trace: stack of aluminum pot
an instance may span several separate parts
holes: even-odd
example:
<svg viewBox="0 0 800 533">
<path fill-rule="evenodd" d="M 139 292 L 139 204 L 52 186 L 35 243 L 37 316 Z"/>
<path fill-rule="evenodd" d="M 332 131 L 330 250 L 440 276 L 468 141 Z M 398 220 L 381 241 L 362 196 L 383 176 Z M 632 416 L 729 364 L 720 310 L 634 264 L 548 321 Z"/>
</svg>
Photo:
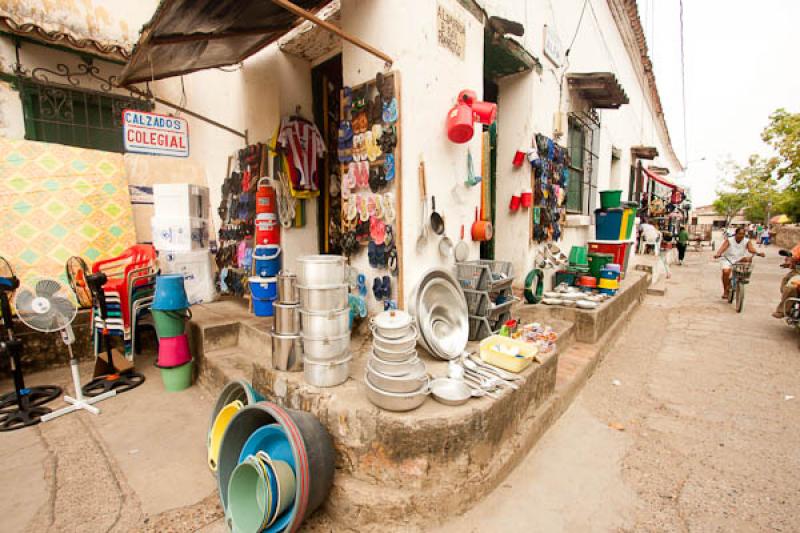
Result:
<svg viewBox="0 0 800 533">
<path fill-rule="evenodd" d="M 374 404 L 384 409 L 394 411 L 405 411 L 417 408 L 424 403 L 428 393 L 429 380 L 425 363 L 419 359 L 416 349 L 417 329 L 411 316 L 403 310 L 389 310 L 375 316 L 370 323 L 373 335 L 372 354 L 368 360 L 365 378 L 368 399 Z"/>
<path fill-rule="evenodd" d="M 352 356 L 350 352 L 350 312 L 348 304 L 349 287 L 345 282 L 345 260 L 344 256 L 326 255 L 311 255 L 298 258 L 298 285 L 303 346 L 304 376 L 307 383 L 319 387 L 331 387 L 341 384 L 349 378 L 350 363 Z"/>
<path fill-rule="evenodd" d="M 296 275 L 286 271 L 282 271 L 277 275 L 278 291 L 278 301 L 273 304 L 274 310 L 274 322 L 272 334 L 272 349 L 273 365 L 275 369 L 285 371 L 298 371 L 302 369 L 302 345 L 300 333 L 300 307 L 297 288 L 297 279 Z"/>
</svg>

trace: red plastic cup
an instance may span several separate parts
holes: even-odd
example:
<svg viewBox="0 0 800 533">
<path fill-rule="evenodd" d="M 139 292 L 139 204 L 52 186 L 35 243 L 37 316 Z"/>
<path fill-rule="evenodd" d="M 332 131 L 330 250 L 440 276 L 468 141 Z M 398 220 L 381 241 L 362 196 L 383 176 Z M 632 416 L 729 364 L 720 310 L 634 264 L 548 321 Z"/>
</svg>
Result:
<svg viewBox="0 0 800 533">
<path fill-rule="evenodd" d="M 520 206 L 521 200 L 520 196 L 518 195 L 512 195 L 510 201 L 509 207 L 510 211 L 514 212 L 518 210 Z"/>
<path fill-rule="evenodd" d="M 530 208 L 533 203 L 533 194 L 531 190 L 526 190 L 521 193 L 521 201 L 522 207 L 526 208 Z"/>
<path fill-rule="evenodd" d="M 184 364 L 191 360 L 191 355 L 187 335 L 185 334 L 175 337 L 159 338 L 158 366 L 167 368 L 176 367 Z"/>
<path fill-rule="evenodd" d="M 517 150 L 514 156 L 513 161 L 513 166 L 518 167 L 522 166 L 523 163 L 525 159 L 525 154 L 523 151 Z"/>
</svg>

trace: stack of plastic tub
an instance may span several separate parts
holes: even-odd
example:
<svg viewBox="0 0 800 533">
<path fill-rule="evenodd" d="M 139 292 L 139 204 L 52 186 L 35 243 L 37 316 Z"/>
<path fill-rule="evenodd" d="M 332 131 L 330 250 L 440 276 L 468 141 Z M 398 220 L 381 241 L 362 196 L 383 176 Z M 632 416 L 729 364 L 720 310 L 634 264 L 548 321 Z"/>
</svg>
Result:
<svg viewBox="0 0 800 533">
<path fill-rule="evenodd" d="M 159 338 L 159 348 L 157 365 L 160 369 L 162 380 L 166 390 L 174 392 L 188 388 L 192 382 L 193 366 L 188 337 L 185 330 L 185 321 L 192 316 L 189 309 L 189 303 L 184 286 L 184 277 L 179 274 L 157 275 L 155 294 L 151 310 L 154 320 L 157 334 Z"/>
<path fill-rule="evenodd" d="M 595 211 L 595 240 L 589 241 L 588 246 L 590 255 L 605 254 L 612 254 L 613 262 L 621 266 L 620 277 L 624 278 L 631 250 L 633 246 L 633 229 L 638 205 L 634 202 L 620 202 L 621 190 L 600 191 L 601 201 L 601 208 Z"/>
<path fill-rule="evenodd" d="M 604 267 L 600 272 L 597 285 L 599 292 L 604 294 L 613 295 L 616 293 L 619 288 L 619 272 L 613 268 Z"/>
<path fill-rule="evenodd" d="M 299 294 L 303 352 L 303 371 L 306 382 L 317 387 L 331 387 L 343 383 L 349 376 L 351 356 L 350 349 L 350 323 L 348 299 L 349 288 L 345 281 L 345 260 L 344 256 L 328 255 L 311 255 L 298 258 L 297 279 L 297 289 Z"/>
</svg>

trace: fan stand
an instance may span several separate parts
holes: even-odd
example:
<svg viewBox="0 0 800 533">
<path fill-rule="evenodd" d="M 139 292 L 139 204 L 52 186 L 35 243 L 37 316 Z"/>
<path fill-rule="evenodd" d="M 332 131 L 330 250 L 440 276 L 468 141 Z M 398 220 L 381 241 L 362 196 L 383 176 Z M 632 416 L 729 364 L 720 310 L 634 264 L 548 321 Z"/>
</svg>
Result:
<svg viewBox="0 0 800 533">
<path fill-rule="evenodd" d="M 115 394 L 129 391 L 143 384 L 145 380 L 144 375 L 132 369 L 121 373 L 114 367 L 110 335 L 105 327 L 101 331 L 107 357 L 106 365 L 107 369 L 105 374 L 95 378 L 82 387 L 83 394 L 89 397 L 100 397 L 113 390 Z M 104 324 L 107 318 L 107 309 L 105 295 L 102 288 L 107 281 L 107 276 L 101 272 L 86 276 L 87 282 L 92 292 Z"/>
<path fill-rule="evenodd" d="M 64 401 L 70 405 L 44 415 L 40 418 L 42 422 L 46 422 L 50 420 L 81 409 L 88 411 L 95 415 L 100 415 L 100 409 L 94 406 L 93 404 L 117 395 L 117 390 L 111 390 L 90 398 L 86 398 L 83 393 L 80 380 L 78 360 L 74 356 L 71 344 L 74 342 L 74 334 L 69 326 L 64 330 L 62 330 L 62 338 L 69 349 L 71 374 L 76 397 L 74 398 L 67 395 L 63 397 Z"/>
<path fill-rule="evenodd" d="M 42 416 L 52 411 L 42 405 L 59 397 L 63 391 L 59 386 L 48 386 L 26 387 L 21 368 L 21 362 L 22 342 L 14 336 L 10 305 L 8 295 L 19 287 L 19 280 L 15 277 L 0 277 L 0 306 L 6 331 L 7 339 L 0 342 L 0 355 L 8 355 L 11 368 L 15 390 L 0 397 L 0 431 L 10 431 L 34 425 L 40 422 Z"/>
</svg>

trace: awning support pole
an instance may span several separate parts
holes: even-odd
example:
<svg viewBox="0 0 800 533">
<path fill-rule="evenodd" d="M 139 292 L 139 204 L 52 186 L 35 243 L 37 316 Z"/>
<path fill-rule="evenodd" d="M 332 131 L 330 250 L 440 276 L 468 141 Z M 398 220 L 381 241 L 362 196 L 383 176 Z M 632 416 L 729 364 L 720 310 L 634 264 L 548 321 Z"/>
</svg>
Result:
<svg viewBox="0 0 800 533">
<path fill-rule="evenodd" d="M 393 64 L 393 60 L 388 55 L 354 36 L 353 37 L 334 25 L 316 16 L 304 9 L 287 0 L 269 0 L 274 3 L 295 14 L 318 25 L 332 33 L 375 56 L 383 60 L 389 65 Z"/>
</svg>

